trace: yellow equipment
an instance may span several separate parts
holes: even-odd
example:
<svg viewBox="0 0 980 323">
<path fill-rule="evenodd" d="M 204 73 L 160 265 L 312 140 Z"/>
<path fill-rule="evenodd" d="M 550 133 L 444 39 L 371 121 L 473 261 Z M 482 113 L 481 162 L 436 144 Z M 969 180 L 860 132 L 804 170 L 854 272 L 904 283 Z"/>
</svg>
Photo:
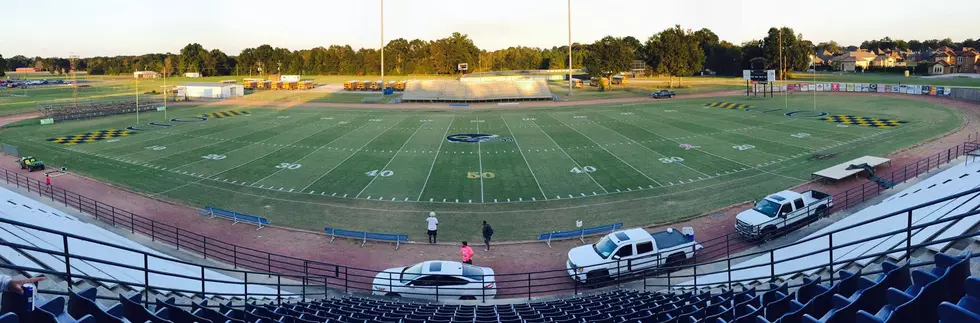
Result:
<svg viewBox="0 0 980 323">
<path fill-rule="evenodd" d="M 397 91 L 404 91 L 406 87 L 407 82 L 405 81 L 396 81 L 394 85 L 394 89 Z"/>
<path fill-rule="evenodd" d="M 244 79 L 243 84 L 244 89 L 255 89 L 257 85 L 257 82 L 255 81 L 245 80 Z"/>
<path fill-rule="evenodd" d="M 298 88 L 298 83 L 296 82 L 292 82 L 284 81 L 286 82 L 281 82 L 281 88 L 284 90 L 294 90 Z"/>
<path fill-rule="evenodd" d="M 394 89 L 395 87 L 396 81 L 387 81 L 385 85 L 385 89 L 390 88 Z"/>
<path fill-rule="evenodd" d="M 365 81 L 353 81 L 355 82 L 354 87 L 355 90 L 362 90 L 360 91 L 366 90 L 366 88 Z"/>
<path fill-rule="evenodd" d="M 374 91 L 379 91 L 381 88 L 381 81 L 372 81 L 374 82 L 370 82 L 370 86 L 369 90 Z"/>
<path fill-rule="evenodd" d="M 573 87 L 576 88 L 582 88 L 583 86 L 583 81 L 580 79 L 574 79 L 573 83 Z"/>
<path fill-rule="evenodd" d="M 265 80 L 260 80 L 262 81 L 257 81 L 257 89 L 270 89 L 271 87 L 271 81 Z"/>
<path fill-rule="evenodd" d="M 343 89 L 347 91 L 351 91 L 355 89 L 355 87 L 356 81 L 345 81 L 344 84 Z"/>
<path fill-rule="evenodd" d="M 282 89 L 282 83 L 284 82 L 278 81 L 274 81 L 276 82 L 271 82 L 271 89 L 275 90 L 279 90 Z"/>
<path fill-rule="evenodd" d="M 611 82 L 612 85 L 624 85 L 628 83 L 627 79 L 625 76 L 621 75 L 616 75 L 612 77 Z"/>
<path fill-rule="evenodd" d="M 309 90 L 314 88 L 314 84 L 312 80 L 303 80 L 298 83 L 298 89 L 303 90 Z"/>
</svg>

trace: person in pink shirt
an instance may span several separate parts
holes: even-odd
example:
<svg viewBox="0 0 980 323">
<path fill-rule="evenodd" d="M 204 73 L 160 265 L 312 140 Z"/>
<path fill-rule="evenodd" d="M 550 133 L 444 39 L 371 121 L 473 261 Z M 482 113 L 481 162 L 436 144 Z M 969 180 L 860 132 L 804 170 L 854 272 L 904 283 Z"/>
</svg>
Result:
<svg viewBox="0 0 980 323">
<path fill-rule="evenodd" d="M 472 264 L 472 257 L 474 253 L 471 247 L 469 247 L 467 242 L 463 240 L 462 245 L 462 246 L 459 252 L 462 257 L 462 262 L 468 264 Z"/>
</svg>

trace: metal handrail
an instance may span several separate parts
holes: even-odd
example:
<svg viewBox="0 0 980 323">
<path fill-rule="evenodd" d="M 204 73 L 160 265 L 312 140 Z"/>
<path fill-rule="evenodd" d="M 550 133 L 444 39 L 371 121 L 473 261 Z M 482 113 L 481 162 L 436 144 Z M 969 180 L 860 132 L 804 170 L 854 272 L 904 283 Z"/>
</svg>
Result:
<svg viewBox="0 0 980 323">
<path fill-rule="evenodd" d="M 198 265 L 168 258 L 164 259 L 202 268 L 251 275 L 259 274 L 303 281 L 302 286 L 343 288 L 345 292 L 371 292 L 371 282 L 379 271 L 278 255 L 225 242 L 155 221 L 58 187 L 45 185 L 41 182 L 22 175 L 4 170 L 5 180 L 40 196 L 93 215 L 100 220 L 150 237 L 200 255 L 231 264 L 234 269 Z M 706 248 L 697 253 L 701 262 L 671 267 L 664 267 L 668 280 L 688 278 L 696 279 L 698 266 L 749 258 L 768 253 L 772 255 L 776 250 L 830 236 L 830 247 L 810 254 L 823 253 L 857 243 L 834 245 L 832 239 L 833 233 L 904 214 L 911 218 L 911 211 L 967 195 L 980 193 L 980 189 L 973 189 L 883 215 L 827 233 L 768 250 L 733 256 L 732 254 L 752 245 L 737 237 L 729 234 L 701 242 Z M 554 292 L 570 291 L 579 292 L 579 284 L 563 288 L 570 280 L 565 269 L 495 275 L 499 295 L 525 295 L 529 298 Z M 966 142 L 893 172 L 889 176 L 897 182 L 904 181 L 923 172 L 923 162 L 927 171 L 976 149 L 978 143 Z M 873 183 L 865 183 L 845 192 L 842 197 L 835 196 L 835 210 L 846 209 L 877 195 L 880 187 L 868 193 L 868 185 L 878 186 Z M 146 257 L 158 257 L 127 247 L 114 245 L 79 236 L 0 218 L 1 222 L 60 235 L 66 240 L 70 238 L 108 246 L 142 254 Z M 150 268 L 142 268 L 76 255 L 69 256 L 68 250 L 51 253 L 60 257 L 98 262 L 161 275 L 172 275 Z M 925 224 L 909 225 L 892 233 L 905 233 L 910 237 L 913 230 L 940 223 L 944 223 L 975 214 L 975 212 L 947 218 Z M 672 270 L 695 269 L 695 275 L 671 274 Z M 4 242 L 0 244 L 35 251 L 32 247 Z M 69 268 L 64 272 L 52 272 L 68 277 L 83 277 L 71 273 Z M 912 245 L 908 238 L 904 250 L 914 250 L 923 244 Z M 778 263 L 799 258 L 795 257 L 762 265 L 774 266 Z M 644 271 L 642 278 L 662 277 L 663 273 L 652 276 Z M 203 278 L 202 282 L 236 283 Z M 852 197 L 851 192 L 861 192 L 861 198 Z M 862 242 L 882 237 L 878 235 L 871 238 L 864 238 Z M 290 285 L 268 283 L 279 288 Z M 660 261 L 659 257 L 642 261 Z M 186 279 L 200 279 L 197 277 L 181 276 Z M 262 285 L 256 282 L 247 282 L 248 285 Z M 155 285 L 154 289 L 170 290 Z M 830 259 L 829 264 L 841 263 Z M 708 274 L 717 272 L 700 272 L 700 275 Z M 723 272 L 732 272 L 730 266 Z M 98 281 L 108 280 L 86 277 Z M 199 291 L 182 291 L 193 294 Z M 42 272 L 36 269 L 29 269 L 34 272 Z M 816 268 L 827 267 L 827 263 Z M 893 248 L 889 253 L 899 251 Z"/>
</svg>

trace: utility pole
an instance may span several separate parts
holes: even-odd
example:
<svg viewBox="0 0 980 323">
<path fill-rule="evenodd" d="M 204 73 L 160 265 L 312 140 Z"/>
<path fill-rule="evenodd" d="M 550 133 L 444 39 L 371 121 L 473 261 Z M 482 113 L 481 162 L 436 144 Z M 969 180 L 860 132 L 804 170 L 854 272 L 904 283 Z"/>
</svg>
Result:
<svg viewBox="0 0 980 323">
<path fill-rule="evenodd" d="M 384 92 L 386 88 L 386 84 L 384 80 L 384 46 L 385 48 L 384 39 L 384 0 L 380 0 L 381 7 L 380 12 L 380 16 L 381 32 L 380 34 L 381 38 L 380 42 L 381 46 L 381 69 L 380 73 L 381 77 L 381 86 L 382 96 L 384 96 Z"/>
<path fill-rule="evenodd" d="M 143 77 L 141 72 L 136 79 L 136 124 L 139 124 L 139 79 Z"/>
<path fill-rule="evenodd" d="M 573 79 L 572 78 L 572 57 L 571 34 L 571 16 L 570 1 L 572 0 L 567 0 L 567 7 L 568 39 L 568 65 L 567 63 L 568 71 L 569 85 L 568 92 L 568 96 L 572 96 Z"/>
</svg>

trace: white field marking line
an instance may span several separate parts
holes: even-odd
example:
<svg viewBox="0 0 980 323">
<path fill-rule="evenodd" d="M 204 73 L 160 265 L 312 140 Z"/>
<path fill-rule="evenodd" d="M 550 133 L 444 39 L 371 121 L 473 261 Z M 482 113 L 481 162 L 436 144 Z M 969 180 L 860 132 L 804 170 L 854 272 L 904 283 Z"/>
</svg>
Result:
<svg viewBox="0 0 980 323">
<path fill-rule="evenodd" d="M 754 138 L 765 141 L 767 141 L 779 144 L 783 144 L 789 146 L 791 146 L 809 151 L 816 149 L 814 148 L 808 148 L 797 146 L 792 145 L 760 138 L 753 136 L 746 135 L 746 136 Z M 784 156 L 778 155 L 759 150 L 760 152 L 781 158 L 789 158 Z M 731 144 L 736 146 L 736 144 L 726 140 L 720 139 L 713 137 L 709 137 L 716 140 Z M 662 117 L 666 118 L 684 122 L 686 121 L 675 118 L 664 116 Z M 711 129 L 722 130 L 720 129 L 707 126 L 703 126 Z M 655 122 L 660 122 L 655 120 L 651 120 Z"/>
<path fill-rule="evenodd" d="M 194 124 L 188 124 L 187 127 L 180 127 L 182 131 L 169 131 L 170 127 L 152 131 L 144 131 L 148 133 L 162 133 L 166 134 L 165 136 L 153 137 L 147 137 L 142 140 L 137 140 L 128 142 L 124 145 L 107 147 L 106 149 L 96 150 L 89 151 L 93 153 L 101 153 L 118 149 L 128 149 L 131 147 L 137 147 L 144 144 L 149 141 L 160 139 L 163 139 L 174 136 L 182 135 L 186 136 L 186 133 L 204 129 L 206 125 L 209 127 L 214 127 L 219 126 L 212 123 L 204 122 L 198 122 Z M 239 128 L 233 128 L 216 132 L 221 133 L 238 129 Z M 235 121 L 231 124 L 244 123 L 246 119 L 242 118 L 242 121 Z M 275 119 L 271 119 L 258 123 L 265 123 L 271 121 L 275 121 Z M 142 150 L 139 150 L 135 153 L 142 152 Z M 126 156 L 131 154 L 119 155 L 122 156 Z M 183 140 L 179 140 L 175 142 L 185 141 Z M 180 124 L 187 124 L 185 123 L 177 123 Z"/>
<path fill-rule="evenodd" d="M 329 170 L 321 175 L 309 184 L 303 187 L 299 192 L 304 192 L 308 190 L 310 186 L 311 186 L 334 170 L 348 160 L 358 152 L 368 145 L 383 134 L 408 117 L 406 116 L 394 123 L 383 131 L 379 131 L 379 133 L 374 137 L 356 150 L 352 151 L 352 153 L 343 160 L 338 163 Z M 372 122 L 368 122 L 365 124 L 369 124 Z"/>
<path fill-rule="evenodd" d="M 284 132 L 279 133 L 264 140 L 257 142 L 247 144 L 244 146 L 224 152 L 223 154 L 227 154 L 247 147 L 250 147 L 256 144 L 264 143 L 269 140 L 288 133 L 288 130 Z M 204 161 L 208 159 L 201 158 L 192 162 L 186 163 L 182 165 L 174 167 L 170 167 L 170 169 L 177 169 L 185 167 L 196 163 Z M 215 145 L 217 143 L 189 149 L 164 156 L 157 159 L 168 157 L 180 153 L 191 151 L 191 150 L 203 148 Z M 270 129 L 275 127 L 280 126 L 280 124 L 276 124 L 271 126 L 255 131 L 249 133 L 241 136 L 235 137 L 238 138 L 251 135 L 258 132 Z M 299 127 L 305 127 L 314 125 L 318 122 L 312 122 L 312 123 Z"/>
<path fill-rule="evenodd" d="M 232 141 L 238 138 L 250 135 L 260 131 L 266 130 L 280 125 L 273 123 L 271 126 L 254 131 L 249 132 L 229 139 L 214 139 L 217 141 L 211 142 L 205 142 L 205 144 L 201 146 L 181 146 L 177 144 L 187 141 L 190 141 L 201 138 L 206 136 L 190 136 L 191 138 L 177 140 L 167 144 L 170 147 L 178 147 L 177 149 L 171 150 L 168 154 L 160 156 L 155 156 L 151 160 L 161 159 L 185 152 L 204 147 L 209 146 L 228 141 Z M 141 149 L 130 153 L 121 155 L 113 155 L 117 157 L 124 157 L 145 152 L 147 151 Z M 177 136 L 189 136 L 181 133 L 182 134 L 174 134 L 157 138 L 155 139 L 162 139 Z M 239 128 L 233 128 L 221 131 L 214 134 L 218 134 L 241 129 Z M 141 143 L 145 146 L 145 141 Z M 207 138 L 211 140 L 215 138 Z M 266 122 L 262 122 L 264 125 Z"/>
<path fill-rule="evenodd" d="M 348 132 L 321 146 L 317 147 L 317 148 L 296 160 L 296 162 L 302 161 L 303 159 L 325 147 L 348 134 L 353 132 L 369 124 L 367 121 L 363 125 Z M 265 180 L 274 175 L 286 169 L 279 169 L 273 173 L 266 176 L 259 180 L 253 182 L 250 186 L 254 186 L 255 184 L 260 183 Z M 329 129 L 340 126 L 341 124 L 337 123 L 333 125 L 324 129 L 324 130 Z"/>
<path fill-rule="evenodd" d="M 421 129 L 427 124 L 420 122 L 419 126 L 406 140 L 401 147 L 400 146 L 389 160 L 379 171 L 383 171 L 388 168 L 388 167 L 402 150 L 418 132 Z M 379 173 L 379 175 L 373 177 L 365 187 L 360 190 L 358 194 L 354 197 L 355 199 L 359 197 L 377 178 L 381 177 Z"/>
<path fill-rule="evenodd" d="M 534 179 L 545 200 L 547 200 L 547 194 L 543 190 L 541 185 L 528 162 L 525 155 L 519 144 L 515 134 L 512 131 L 505 119 L 502 115 L 498 115 L 502 120 L 507 128 L 513 139 L 515 144 L 520 152 L 523 159 L 524 159 L 525 163 L 528 167 L 529 171 Z"/>
<path fill-rule="evenodd" d="M 691 133 L 690 131 L 677 127 L 667 123 L 662 122 L 658 120 L 652 119 L 640 118 L 646 121 L 654 123 L 672 128 Z M 715 140 L 724 143 L 734 145 L 736 144 L 723 140 L 707 134 L 701 135 L 696 135 L 693 136 L 698 138 L 698 136 L 707 138 L 711 140 Z M 757 150 L 758 152 L 769 155 L 784 159 L 788 158 L 786 157 L 766 152 L 761 150 Z M 656 133 L 639 124 L 633 124 L 647 131 L 656 135 Z M 662 137 L 664 138 L 679 144 L 679 142 L 674 139 L 666 137 Z M 806 149 L 809 151 L 813 151 L 813 149 Z M 713 134 L 718 134 L 717 132 Z"/>
<path fill-rule="evenodd" d="M 289 145 L 284 146 L 276 149 L 266 154 L 247 161 L 238 165 L 228 168 L 222 171 L 199 179 L 195 181 L 186 183 L 182 185 L 157 193 L 151 194 L 151 196 L 156 195 L 164 194 L 171 191 L 182 188 L 193 183 L 196 183 L 222 174 L 259 160 L 284 149 L 288 148 L 292 144 L 306 139 L 327 129 L 332 127 L 327 127 L 304 137 L 299 139 L 293 142 Z M 247 145 L 242 147 L 229 151 L 230 152 L 251 146 L 252 145 Z M 276 137 L 275 135 L 269 139 Z M 213 179 L 216 181 L 218 179 Z"/>
<path fill-rule="evenodd" d="M 754 120 L 750 118 L 730 118 L 726 115 L 717 115 L 719 118 L 707 117 L 693 113 L 685 112 L 681 113 L 704 120 L 708 120 L 716 122 L 732 124 L 736 126 L 736 128 L 730 129 L 724 129 L 714 128 L 726 132 L 735 133 L 748 136 L 767 141 L 771 141 L 764 138 L 751 135 L 749 133 L 745 128 L 743 124 L 738 123 L 738 120 L 765 122 L 761 120 Z M 787 131 L 766 128 L 766 126 L 786 123 L 793 120 L 799 120 L 796 118 L 791 118 L 788 120 L 777 122 L 765 123 L 761 125 L 751 126 L 752 130 L 757 128 L 770 131 L 789 136 L 795 134 Z M 835 143 L 841 143 L 837 140 L 829 139 L 812 136 L 808 139 L 813 140 L 829 141 Z M 784 144 L 799 148 L 812 149 L 810 148 L 793 145 L 785 142 Z"/>
<path fill-rule="evenodd" d="M 576 168 L 581 168 L 581 165 L 576 161 L 559 145 L 557 143 L 550 135 L 542 129 L 540 125 L 538 125 L 534 119 L 530 121 L 537 126 L 539 130 L 543 133 L 552 141 L 555 146 L 559 148 L 566 156 L 568 158 L 572 161 Z M 590 173 L 586 172 L 586 175 L 601 189 L 606 193 L 609 193 L 609 191 L 596 181 L 594 177 Z M 528 118 L 528 116 L 524 114 L 524 118 Z"/>
<path fill-rule="evenodd" d="M 448 133 L 455 119 L 455 115 L 453 115 L 445 132 L 444 136 L 440 138 L 440 144 L 436 151 L 436 152 L 431 165 L 430 164 L 430 169 L 424 182 L 416 201 L 420 201 L 426 187 L 428 181 L 434 168 L 434 166 L 444 143 L 447 139 Z"/>
<path fill-rule="evenodd" d="M 582 135 L 586 138 L 595 143 L 597 147 L 602 149 L 639 173 L 645 177 L 659 186 L 664 186 L 662 184 L 646 175 L 646 174 L 636 168 L 618 156 L 614 154 L 590 137 L 586 135 L 578 130 L 572 127 L 567 125 L 564 121 L 554 116 L 553 112 L 550 116 L 554 119 L 565 125 L 565 126 Z"/>
<path fill-rule="evenodd" d="M 766 174 L 766 172 L 761 172 L 757 174 L 719 182 L 705 186 L 692 188 L 685 190 L 635 198 L 626 199 L 590 204 L 543 209 L 540 211 L 560 211 L 588 207 L 608 205 L 625 202 L 630 202 L 680 194 L 692 192 L 727 184 L 740 180 L 754 178 Z M 269 199 L 288 202 L 294 202 L 312 205 L 321 205 L 356 210 L 384 212 L 394 212 L 409 213 L 418 211 L 406 210 L 353 207 L 348 205 L 306 201 L 285 199 L 236 191 L 220 187 L 203 184 L 196 182 L 194 184 L 235 193 Z M 529 210 L 513 210 L 509 211 L 444 211 L 448 213 L 471 214 L 482 214 L 515 213 L 526 212 Z M 772 170 L 777 170 L 805 163 L 807 161 L 801 161 L 796 163 L 776 163 L 780 165 Z M 867 141 L 861 143 L 873 143 L 877 140 L 883 140 L 888 138 L 876 136 Z M 616 194 L 615 192 L 608 192 L 601 194 L 595 196 L 602 196 Z M 738 172 L 714 177 L 730 177 Z M 841 151 L 845 151 L 860 147 L 858 146 L 853 146 Z M 531 201 L 514 202 L 509 202 L 511 203 L 533 202 Z M 452 202 L 444 202 L 448 204 L 455 204 Z M 866 139 L 864 137 L 856 139 Z"/>
<path fill-rule="evenodd" d="M 478 151 L 478 159 L 479 163 L 480 181 L 481 203 L 485 203 L 484 196 L 484 180 L 482 164 L 482 157 L 481 144 L 479 140 L 477 141 Z M 477 117 L 478 122 L 477 123 L 477 129 L 476 133 L 480 133 L 479 129 L 480 121 L 479 117 Z"/>
<path fill-rule="evenodd" d="M 827 129 L 821 129 L 802 126 L 798 127 L 803 128 L 810 130 L 829 132 L 845 135 L 854 138 L 858 138 L 862 137 L 861 135 L 843 132 L 836 131 Z M 708 110 L 711 111 L 718 111 L 716 112 L 711 112 L 711 114 L 716 115 L 722 115 L 723 110 Z M 807 120 L 804 118 L 791 118 L 796 121 L 803 120 Z M 736 117 L 736 118 L 748 120 L 752 118 Z M 772 123 L 775 124 L 780 124 L 778 123 Z M 837 124 L 835 123 L 829 123 L 832 124 Z M 782 113 L 781 115 L 785 117 Z"/>
<path fill-rule="evenodd" d="M 776 174 L 762 169 L 758 167 L 740 162 L 721 156 L 714 154 L 699 148 L 694 149 L 709 155 L 722 159 L 727 160 L 734 163 L 745 166 L 749 168 L 756 169 L 764 173 L 769 173 L 769 174 L 801 181 L 806 181 L 803 179 L 796 178 L 780 174 Z M 636 125 L 640 128 L 652 133 L 654 133 L 642 126 Z M 680 144 L 679 142 L 672 140 L 676 143 Z M 725 141 L 719 139 L 720 141 L 725 142 Z M 786 158 L 787 160 L 793 158 Z"/>
<path fill-rule="evenodd" d="M 662 157 L 668 157 L 660 153 L 643 144 L 640 143 L 616 131 L 598 123 L 593 123 L 612 132 L 617 134 L 622 137 L 627 139 L 652 152 Z M 682 162 L 676 162 L 679 164 L 684 167 L 685 167 L 710 178 L 712 176 L 698 170 L 687 165 Z M 603 114 L 596 113 L 596 115 L 601 115 Z M 609 118 L 615 120 L 615 118 Z"/>
</svg>

